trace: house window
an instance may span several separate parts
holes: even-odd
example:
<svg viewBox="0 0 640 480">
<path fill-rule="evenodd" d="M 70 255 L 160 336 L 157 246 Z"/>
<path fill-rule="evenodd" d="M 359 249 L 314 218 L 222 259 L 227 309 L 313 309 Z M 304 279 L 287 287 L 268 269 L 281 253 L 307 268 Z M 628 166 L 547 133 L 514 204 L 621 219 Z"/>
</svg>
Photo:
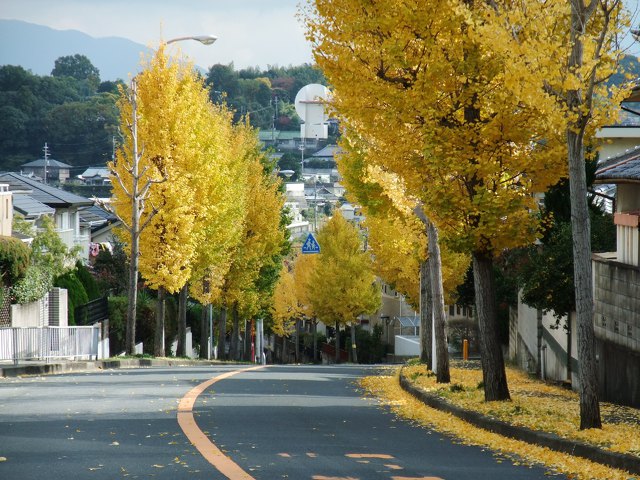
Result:
<svg viewBox="0 0 640 480">
<path fill-rule="evenodd" d="M 601 319 L 601 325 L 604 329 L 605 327 L 606 329 L 607 323 L 606 317 L 602 316 Z"/>
<path fill-rule="evenodd" d="M 631 338 L 633 337 L 633 329 L 631 325 L 627 325 L 627 336 Z"/>
<path fill-rule="evenodd" d="M 455 307 L 452 305 L 450 305 L 449 308 L 449 314 L 450 316 L 454 316 L 455 314 Z"/>
<path fill-rule="evenodd" d="M 619 323 L 618 321 L 614 321 L 614 325 L 613 328 L 615 333 L 619 333 Z"/>
</svg>

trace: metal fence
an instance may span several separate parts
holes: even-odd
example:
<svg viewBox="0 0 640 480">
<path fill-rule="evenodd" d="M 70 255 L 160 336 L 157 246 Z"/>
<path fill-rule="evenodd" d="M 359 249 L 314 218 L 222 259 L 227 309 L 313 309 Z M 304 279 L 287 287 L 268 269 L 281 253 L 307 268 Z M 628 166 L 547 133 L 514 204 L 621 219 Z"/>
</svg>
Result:
<svg viewBox="0 0 640 480">
<path fill-rule="evenodd" d="M 91 326 L 58 327 L 50 326 L 43 327 L 8 327 L 0 328 L 0 360 L 11 360 L 15 363 L 22 360 L 31 360 L 48 361 L 52 359 L 89 360 L 98 358 L 98 351 L 100 328 Z"/>
</svg>

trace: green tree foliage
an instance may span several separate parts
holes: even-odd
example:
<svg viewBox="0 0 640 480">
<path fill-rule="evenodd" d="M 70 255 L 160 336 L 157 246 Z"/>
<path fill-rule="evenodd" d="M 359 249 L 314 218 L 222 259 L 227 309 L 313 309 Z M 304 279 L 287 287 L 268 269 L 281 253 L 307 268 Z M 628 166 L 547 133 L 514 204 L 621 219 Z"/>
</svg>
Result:
<svg viewBox="0 0 640 480">
<path fill-rule="evenodd" d="M 127 278 L 128 266 L 127 257 L 124 249 L 124 245 L 116 239 L 112 240 L 113 250 L 101 250 L 98 254 L 93 263 L 93 267 L 100 290 L 104 292 L 109 291 L 114 295 L 122 295 L 127 289 Z"/>
<path fill-rule="evenodd" d="M 21 164 L 41 157 L 44 143 L 48 141 L 53 158 L 69 164 L 86 166 L 88 162 L 101 164 L 111 157 L 113 136 L 117 131 L 117 119 L 115 115 L 115 98 L 113 84 L 100 84 L 98 70 L 83 55 L 58 58 L 53 76 L 37 76 L 19 66 L 0 65 L 0 156 L 3 160 L 3 169 L 17 170 Z M 69 103 L 73 105 L 62 108 Z"/>
<path fill-rule="evenodd" d="M 30 251 L 27 245 L 17 238 L 0 236 L 0 286 L 11 286 L 25 276 L 29 263 Z"/>
<path fill-rule="evenodd" d="M 100 83 L 100 78 L 99 71 L 86 56 L 78 54 L 60 57 L 55 60 L 54 67 L 50 75 L 57 77 L 70 77 L 82 82 L 81 84 L 90 92 L 95 93 Z"/>
<path fill-rule="evenodd" d="M 563 180 L 545 195 L 543 215 L 547 227 L 543 232 L 540 245 L 534 245 L 515 255 L 520 266 L 519 277 L 523 291 L 523 301 L 529 305 L 547 312 L 552 312 L 558 320 L 576 310 L 576 301 L 574 283 L 574 269 L 571 222 L 569 181 Z M 615 251 L 616 234 L 612 216 L 604 211 L 596 201 L 596 196 L 590 195 L 588 204 L 591 224 L 591 244 L 593 252 Z M 590 189 L 594 180 L 597 163 L 594 159 L 586 162 L 586 173 L 587 184 Z"/>
<path fill-rule="evenodd" d="M 269 66 L 265 71 L 257 68 L 248 68 L 237 71 L 232 63 L 227 65 L 217 64 L 210 67 L 207 77 L 206 82 L 211 88 L 210 97 L 215 103 L 226 102 L 235 113 L 234 120 L 238 121 L 245 116 L 249 117 L 251 124 L 262 129 L 269 129 L 274 125 L 276 129 L 285 130 L 295 130 L 299 128 L 300 120 L 295 111 L 293 104 L 297 92 L 304 86 L 311 83 L 327 84 L 323 74 L 313 66 L 306 64 L 299 66 L 279 67 Z"/>
<path fill-rule="evenodd" d="M 88 297 L 88 301 L 94 300 L 101 297 L 102 293 L 96 280 L 93 275 L 90 271 L 81 261 L 76 261 L 76 267 L 75 274 L 84 287 Z"/>
</svg>

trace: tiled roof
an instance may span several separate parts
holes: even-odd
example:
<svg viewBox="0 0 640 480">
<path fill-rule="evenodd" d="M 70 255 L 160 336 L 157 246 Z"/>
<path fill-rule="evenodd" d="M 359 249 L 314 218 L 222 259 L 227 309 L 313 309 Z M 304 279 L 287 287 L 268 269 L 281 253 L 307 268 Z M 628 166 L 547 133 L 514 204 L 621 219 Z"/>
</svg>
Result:
<svg viewBox="0 0 640 480">
<path fill-rule="evenodd" d="M 610 158 L 600 164 L 596 172 L 596 179 L 595 183 L 605 184 L 610 183 L 629 183 L 640 182 L 640 147 Z"/>
<path fill-rule="evenodd" d="M 340 147 L 336 145 L 327 145 L 319 151 L 313 154 L 312 157 L 323 157 L 327 158 L 328 157 L 332 158 L 337 154 L 343 153 Z"/>
<path fill-rule="evenodd" d="M 28 218 L 31 217 L 37 217 L 41 215 L 52 214 L 56 213 L 54 209 L 36 200 L 27 194 L 16 193 L 12 195 L 13 199 L 13 209 Z"/>
<path fill-rule="evenodd" d="M 47 185 L 24 176 L 17 173 L 5 173 L 0 175 L 0 183 L 9 184 L 9 190 L 14 191 L 28 191 L 30 196 L 34 199 L 44 204 L 54 208 L 66 208 L 70 206 L 89 206 L 95 203 L 91 200 L 49 185 Z"/>
<path fill-rule="evenodd" d="M 91 167 L 86 170 L 80 175 L 84 178 L 88 178 L 98 176 L 103 178 L 107 178 L 110 176 L 110 172 L 108 168 L 104 167 Z"/>
<path fill-rule="evenodd" d="M 86 207 L 79 210 L 79 214 L 81 223 L 91 225 L 102 225 L 106 223 L 112 223 L 117 220 L 117 217 L 113 214 L 96 205 L 92 206 Z"/>
<path fill-rule="evenodd" d="M 72 166 L 53 159 L 46 159 L 46 167 L 63 168 L 69 168 Z M 40 159 L 24 164 L 23 163 L 22 167 L 41 167 L 45 166 L 45 159 Z"/>
</svg>

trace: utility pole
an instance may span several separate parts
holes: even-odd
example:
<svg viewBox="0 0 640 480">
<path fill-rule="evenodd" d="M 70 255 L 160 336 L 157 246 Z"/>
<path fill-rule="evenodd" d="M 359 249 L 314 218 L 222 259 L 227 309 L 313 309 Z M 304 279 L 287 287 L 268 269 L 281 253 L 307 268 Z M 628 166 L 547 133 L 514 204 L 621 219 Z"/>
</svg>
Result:
<svg viewBox="0 0 640 480">
<path fill-rule="evenodd" d="M 305 139 L 303 136 L 302 141 L 298 148 L 300 149 L 301 153 L 301 174 L 300 176 L 303 183 L 304 183 L 304 175 L 303 177 L 304 171 L 304 157 L 305 143 Z"/>
<path fill-rule="evenodd" d="M 47 184 L 47 171 L 49 154 L 49 150 L 47 142 L 46 141 L 43 149 L 44 153 L 44 184 Z"/>
</svg>

